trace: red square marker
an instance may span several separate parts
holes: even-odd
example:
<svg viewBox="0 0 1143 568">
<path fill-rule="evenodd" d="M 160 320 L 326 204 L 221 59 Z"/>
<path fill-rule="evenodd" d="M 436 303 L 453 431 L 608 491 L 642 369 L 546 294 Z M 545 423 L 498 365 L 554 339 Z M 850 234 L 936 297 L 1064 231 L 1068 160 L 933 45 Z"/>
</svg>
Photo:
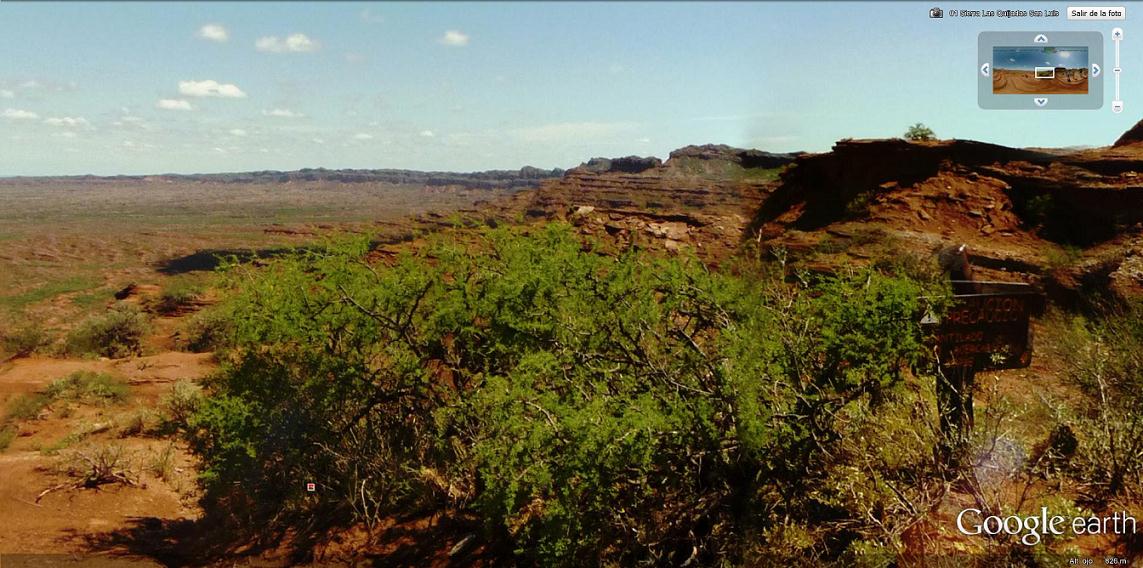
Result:
<svg viewBox="0 0 1143 568">
<path fill-rule="evenodd" d="M 316 484 L 312 482 L 308 482 L 307 484 L 306 482 L 306 488 L 307 492 L 311 492 L 311 493 L 316 491 Z"/>
</svg>

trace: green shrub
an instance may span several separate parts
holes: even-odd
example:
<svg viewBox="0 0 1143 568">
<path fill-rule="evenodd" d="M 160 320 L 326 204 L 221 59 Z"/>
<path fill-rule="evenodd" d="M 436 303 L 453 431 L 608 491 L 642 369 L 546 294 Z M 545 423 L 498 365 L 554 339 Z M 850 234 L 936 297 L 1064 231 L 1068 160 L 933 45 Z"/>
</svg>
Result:
<svg viewBox="0 0 1143 568">
<path fill-rule="evenodd" d="M 143 435 L 156 430 L 161 424 L 161 420 L 157 413 L 153 411 L 145 409 L 141 409 L 132 413 L 122 420 L 119 425 L 119 437 L 124 438 L 134 436 Z"/>
<path fill-rule="evenodd" d="M 1072 408 L 1076 415 L 1073 425 L 1076 440 L 1075 455 L 1069 462 L 1072 474 L 1086 484 L 1089 499 L 1100 503 L 1119 495 L 1137 496 L 1143 494 L 1143 305 L 1138 304 L 1113 311 L 1098 319 L 1087 320 L 1080 318 L 1065 319 L 1061 327 L 1064 331 L 1060 348 L 1068 365 L 1066 378 L 1087 397 Z"/>
<path fill-rule="evenodd" d="M 165 285 L 159 296 L 147 302 L 147 308 L 151 311 L 163 315 L 175 315 L 183 312 L 195 304 L 203 296 L 203 288 L 200 284 L 183 280 L 176 280 Z"/>
<path fill-rule="evenodd" d="M 145 314 L 136 307 L 128 305 L 120 305 L 107 314 L 92 317 L 86 320 L 69 335 L 67 343 L 68 351 L 76 355 L 95 354 L 112 359 L 142 354 L 142 341 L 149 329 L 149 322 Z"/>
<path fill-rule="evenodd" d="M 876 203 L 876 193 L 873 191 L 865 191 L 856 194 L 845 204 L 845 216 L 849 219 L 858 219 L 863 218 L 869 215 L 871 206 Z"/>
<path fill-rule="evenodd" d="M 41 412 L 50 402 L 50 398 L 41 393 L 32 393 L 18 396 L 9 403 L 5 415 L 5 421 L 16 420 L 29 420 L 38 417 Z"/>
<path fill-rule="evenodd" d="M 936 139 L 936 136 L 933 130 L 921 123 L 916 123 L 908 128 L 903 136 L 906 140 L 915 141 L 931 141 Z"/>
<path fill-rule="evenodd" d="M 173 384 L 171 390 L 162 398 L 161 405 L 169 422 L 178 427 L 186 427 L 191 417 L 198 409 L 202 403 L 203 397 L 201 388 L 191 381 L 187 380 L 179 380 Z"/>
<path fill-rule="evenodd" d="M 89 401 L 124 402 L 129 394 L 129 388 L 127 384 L 114 378 L 108 374 L 84 370 L 71 373 L 66 377 L 56 380 L 49 384 L 43 393 L 52 400 Z"/>
<path fill-rule="evenodd" d="M 1051 193 L 1045 193 L 1028 198 L 1023 204 L 1022 212 L 1025 222 L 1032 227 L 1041 227 L 1048 223 L 1053 215 L 1056 214 L 1057 206 Z"/>
<path fill-rule="evenodd" d="M 151 474 L 160 479 L 169 480 L 173 478 L 175 463 L 175 447 L 173 443 L 165 445 L 161 450 L 151 453 L 146 463 L 147 467 Z"/>
<path fill-rule="evenodd" d="M 0 453 L 9 447 L 11 443 L 18 435 L 18 430 L 15 426 L 7 425 L 9 426 L 0 427 Z"/>
<path fill-rule="evenodd" d="M 0 424 L 15 421 L 36 419 L 43 410 L 55 401 L 97 401 L 117 403 L 125 401 L 129 393 L 128 386 L 106 374 L 89 371 L 77 371 L 65 377 L 52 382 L 43 391 L 21 395 L 10 402 Z"/>
<path fill-rule="evenodd" d="M 180 348 L 197 353 L 214 351 L 226 346 L 233 331 L 231 316 L 222 308 L 211 308 L 195 314 L 189 318 L 187 323 L 180 333 L 182 339 L 179 343 Z"/>
<path fill-rule="evenodd" d="M 379 520 L 389 515 L 453 505 L 481 515 L 490 541 L 506 543 L 527 564 L 559 565 L 659 563 L 708 565 L 747 559 L 774 535 L 789 547 L 786 519 L 801 519 L 827 528 L 803 536 L 796 554 L 837 557 L 853 541 L 856 553 L 897 546 L 898 530 L 916 517 L 935 490 L 924 479 L 933 470 L 931 440 L 914 427 L 931 420 L 908 369 L 926 364 L 918 323 L 923 297 L 940 294 L 912 280 L 867 269 L 806 285 L 712 272 L 693 260 L 655 258 L 634 250 L 615 256 L 597 254 L 566 225 L 549 225 L 530 234 L 496 229 L 469 247 L 442 240 L 385 268 L 362 263 L 366 245 L 358 242 L 279 259 L 261 271 L 240 267 L 232 276 L 244 283 L 228 308 L 233 324 L 230 353 L 187 429 L 191 447 L 202 459 L 207 506 L 224 507 L 259 528 Z M 309 499 L 300 480 L 321 480 L 324 499 Z M 847 493 L 856 483 L 870 494 L 854 500 Z M 866 454 L 862 469 L 851 469 L 847 461 Z"/>
<path fill-rule="evenodd" d="M 1048 269 L 1064 268 L 1073 265 L 1083 258 L 1083 250 L 1078 247 L 1071 245 L 1063 245 L 1058 248 L 1049 248 L 1043 251 Z"/>
<path fill-rule="evenodd" d="M 0 347 L 6 352 L 18 356 L 28 356 L 50 345 L 52 339 L 38 322 L 30 321 L 19 326 L 0 332 Z"/>
</svg>

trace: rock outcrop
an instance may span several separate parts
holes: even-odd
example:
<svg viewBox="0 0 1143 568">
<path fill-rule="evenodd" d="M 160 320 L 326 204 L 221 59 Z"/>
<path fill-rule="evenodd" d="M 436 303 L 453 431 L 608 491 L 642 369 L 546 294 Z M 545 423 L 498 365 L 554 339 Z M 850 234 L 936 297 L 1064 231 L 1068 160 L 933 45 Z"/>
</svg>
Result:
<svg viewBox="0 0 1143 568">
<path fill-rule="evenodd" d="M 596 173 L 620 173 L 637 174 L 662 166 L 661 160 L 655 157 L 648 157 L 628 156 L 619 158 L 594 158 L 574 169 Z"/>
<path fill-rule="evenodd" d="M 1136 144 L 1143 141 L 1143 120 L 1141 120 L 1117 139 L 1113 146 L 1118 147 Z"/>
<path fill-rule="evenodd" d="M 505 218 L 567 219 L 585 232 L 632 245 L 672 250 L 689 249 L 713 264 L 739 250 L 745 240 L 755 241 L 765 250 L 783 249 L 809 270 L 826 270 L 886 253 L 868 250 L 889 243 L 923 256 L 948 243 L 969 244 L 970 258 L 985 278 L 1038 282 L 1059 301 L 1079 301 L 1093 289 L 1106 290 L 1113 297 L 1143 296 L 1143 235 L 1143 215 L 1143 143 L 1143 122 L 1122 137 L 1114 148 L 1021 149 L 963 140 L 912 143 L 901 139 L 839 141 L 830 152 L 815 154 L 776 154 L 717 145 L 689 146 L 674 151 L 664 163 L 652 158 L 594 159 L 557 179 L 545 180 L 537 190 L 518 193 L 497 206 Z"/>
<path fill-rule="evenodd" d="M 795 157 L 720 146 L 691 146 L 673 152 L 666 163 L 652 157 L 596 158 L 566 172 L 561 179 L 545 181 L 535 192 L 524 192 L 499 205 L 499 217 L 508 218 L 521 214 L 530 219 L 565 219 L 579 226 L 582 232 L 606 237 L 625 244 L 672 250 L 691 249 L 714 263 L 737 249 L 750 218 L 777 180 L 776 169 L 791 162 Z"/>
<path fill-rule="evenodd" d="M 872 226 L 898 237 L 918 253 L 949 242 L 969 243 L 974 262 L 986 268 L 994 279 L 1021 272 L 1021 280 L 1040 281 L 1061 296 L 1080 294 L 1094 282 L 1122 298 L 1142 290 L 1143 240 L 1121 238 L 1143 223 L 1143 181 L 1136 172 L 1143 171 L 1143 150 L 1133 146 L 1065 151 L 1026 150 L 968 141 L 913 143 L 902 140 L 842 140 L 828 153 L 800 156 L 758 210 L 749 232 L 768 246 L 811 249 L 832 233 L 868 232 Z"/>
<path fill-rule="evenodd" d="M 668 161 L 668 165 L 675 165 L 684 160 L 691 159 L 710 161 L 721 161 L 733 163 L 745 168 L 779 168 L 790 163 L 803 153 L 790 153 L 778 154 L 752 149 L 739 149 L 724 145 L 715 145 L 710 144 L 698 146 L 694 145 L 684 147 L 671 152 Z"/>
</svg>

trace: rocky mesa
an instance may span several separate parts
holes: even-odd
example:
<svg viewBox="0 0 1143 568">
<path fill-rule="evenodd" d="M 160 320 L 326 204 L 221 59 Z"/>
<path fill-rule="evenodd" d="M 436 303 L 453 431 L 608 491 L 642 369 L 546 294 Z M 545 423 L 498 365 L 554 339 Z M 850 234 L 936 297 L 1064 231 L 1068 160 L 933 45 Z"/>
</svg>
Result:
<svg viewBox="0 0 1143 568">
<path fill-rule="evenodd" d="M 990 279 L 1033 281 L 1062 301 L 1074 301 L 1096 289 L 1119 298 L 1143 293 L 1143 136 L 1143 122 L 1126 133 L 1114 146 L 1092 149 L 1021 149 L 968 140 L 913 142 L 900 139 L 840 140 L 829 152 L 782 154 L 717 145 L 689 146 L 673 151 L 665 162 L 653 157 L 594 158 L 533 190 L 518 193 L 491 208 L 502 218 L 563 219 L 578 225 L 582 232 L 640 246 L 673 250 L 688 248 L 713 264 L 730 256 L 748 239 L 766 250 L 786 249 L 796 262 L 834 266 L 867 258 L 867 249 L 893 239 L 894 245 L 922 255 L 949 243 L 968 244 L 972 259 Z"/>
</svg>

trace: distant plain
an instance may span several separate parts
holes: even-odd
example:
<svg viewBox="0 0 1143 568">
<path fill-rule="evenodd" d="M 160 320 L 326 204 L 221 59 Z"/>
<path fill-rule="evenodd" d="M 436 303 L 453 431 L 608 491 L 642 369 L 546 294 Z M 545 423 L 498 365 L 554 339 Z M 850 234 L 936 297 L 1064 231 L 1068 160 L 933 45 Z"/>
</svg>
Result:
<svg viewBox="0 0 1143 568">
<path fill-rule="evenodd" d="M 243 183 L 158 178 L 14 178 L 0 180 L 0 323 L 16 324 L 31 317 L 50 329 L 66 328 L 84 314 L 113 300 L 114 292 L 130 284 L 164 285 L 169 278 L 197 278 L 196 274 L 177 275 L 184 270 L 176 261 L 191 255 L 210 257 L 210 251 L 255 250 L 299 245 L 319 239 L 321 235 L 346 231 L 395 236 L 409 231 L 408 219 L 431 211 L 445 216 L 506 194 L 512 190 L 395 184 L 378 182 L 344 183 L 329 180 Z"/>
</svg>

